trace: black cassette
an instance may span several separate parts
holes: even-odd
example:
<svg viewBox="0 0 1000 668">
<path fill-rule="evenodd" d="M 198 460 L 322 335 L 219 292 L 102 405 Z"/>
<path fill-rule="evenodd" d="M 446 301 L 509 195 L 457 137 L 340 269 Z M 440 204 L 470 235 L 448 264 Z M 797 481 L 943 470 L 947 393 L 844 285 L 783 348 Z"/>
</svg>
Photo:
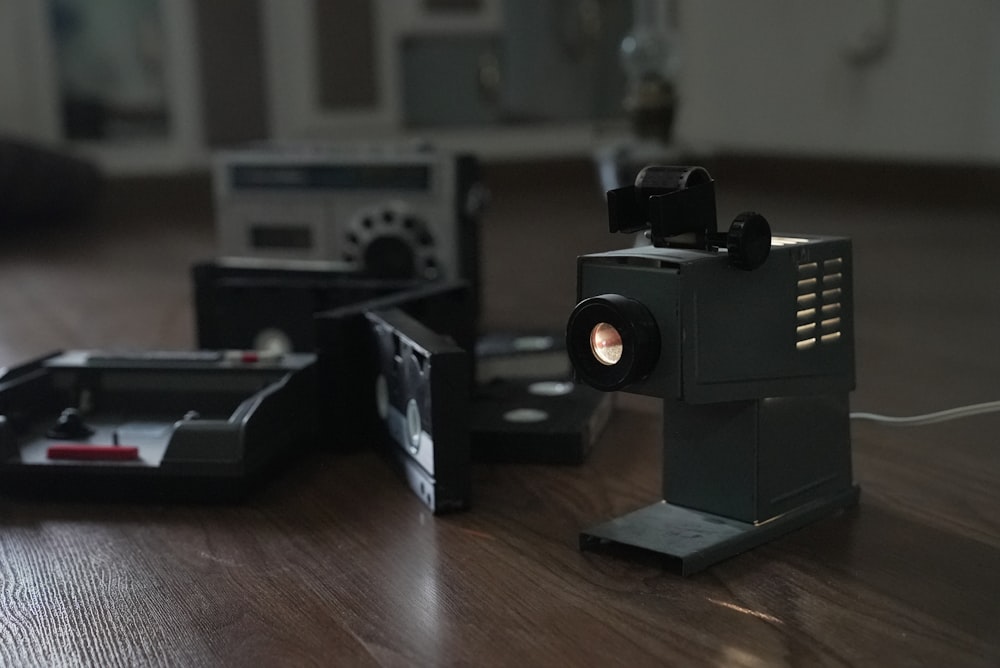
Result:
<svg viewBox="0 0 1000 668">
<path fill-rule="evenodd" d="M 375 278 L 341 267 L 334 267 L 326 263 L 269 262 L 257 260 L 220 260 L 195 264 L 192 269 L 197 345 L 204 349 L 247 349 L 306 352 L 316 351 L 316 336 L 313 316 L 317 313 L 425 284 L 414 279 Z"/>
<path fill-rule="evenodd" d="M 558 378 L 569 377 L 572 371 L 565 345 L 565 331 L 539 331 L 493 331 L 484 333 L 476 342 L 476 366 L 477 382 L 486 383 L 496 379 L 523 378 Z"/>
<path fill-rule="evenodd" d="M 366 312 L 377 351 L 377 371 L 375 387 L 375 404 L 384 429 L 389 457 L 401 472 L 414 493 L 435 513 L 462 509 L 468 505 L 470 482 L 470 446 L 467 415 L 469 410 L 469 355 L 449 339 L 438 335 L 399 309 Z"/>
<path fill-rule="evenodd" d="M 0 472 L 5 490 L 52 497 L 81 494 L 107 497 L 238 498 L 282 460 L 312 440 L 315 421 L 315 356 L 311 354 L 264 355 L 254 352 L 225 351 L 113 353 L 94 351 L 69 351 L 48 356 L 8 370 L 0 378 Z"/>
<path fill-rule="evenodd" d="M 472 412 L 471 427 L 474 459 L 478 461 L 550 464 L 582 464 L 606 425 L 612 410 L 613 395 L 562 379 L 495 378 L 478 386 Z"/>
<path fill-rule="evenodd" d="M 612 401 L 608 395 L 571 381 L 571 370 L 563 331 L 490 331 L 478 339 L 476 349 L 477 384 L 471 424 L 474 461 L 579 465 L 583 462 L 606 424 L 612 408 Z"/>
</svg>

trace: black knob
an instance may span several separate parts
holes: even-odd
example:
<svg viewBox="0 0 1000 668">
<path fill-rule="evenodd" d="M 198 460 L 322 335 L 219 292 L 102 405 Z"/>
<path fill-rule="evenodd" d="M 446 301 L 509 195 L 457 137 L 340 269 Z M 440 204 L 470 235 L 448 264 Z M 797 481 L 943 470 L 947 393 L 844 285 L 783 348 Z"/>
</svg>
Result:
<svg viewBox="0 0 1000 668">
<path fill-rule="evenodd" d="M 727 237 L 726 244 L 731 264 L 735 267 L 746 270 L 753 270 L 761 266 L 766 260 L 769 254 L 771 245 L 771 231 L 768 221 L 761 215 L 755 212 L 743 212 L 736 217 L 730 227 Z"/>
<path fill-rule="evenodd" d="M 763 264 L 769 255 L 771 243 L 771 233 L 769 224 L 763 216 L 755 212 L 743 212 L 736 217 L 730 227 L 728 233 L 713 233 L 708 236 L 708 242 L 714 246 L 727 248 L 730 264 L 734 267 L 745 270 L 754 270 Z"/>
</svg>

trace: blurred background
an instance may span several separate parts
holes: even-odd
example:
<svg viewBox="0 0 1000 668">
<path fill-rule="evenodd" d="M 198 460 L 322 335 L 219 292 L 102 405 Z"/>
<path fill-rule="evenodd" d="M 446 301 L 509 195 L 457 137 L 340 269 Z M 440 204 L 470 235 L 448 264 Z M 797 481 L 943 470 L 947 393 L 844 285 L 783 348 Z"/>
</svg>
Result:
<svg viewBox="0 0 1000 668">
<path fill-rule="evenodd" d="M 960 352 L 993 350 L 1000 327 L 995 251 L 1000 232 L 1000 3 L 995 0 L 843 0 L 633 0 L 0 0 L 0 282 L 0 365 L 58 348 L 111 346 L 184 347 L 192 345 L 189 266 L 216 254 L 210 163 L 214 150 L 259 141 L 392 141 L 418 139 L 480 155 L 492 196 L 481 234 L 486 327 L 562 327 L 575 301 L 575 256 L 633 243 L 624 235 L 608 235 L 602 192 L 645 161 L 705 164 L 718 183 L 721 230 L 742 209 L 764 212 L 777 232 L 846 235 L 855 239 L 859 405 L 908 412 L 991 399 L 1000 357 Z M 49 225 L 84 212 L 86 225 Z"/>
<path fill-rule="evenodd" d="M 213 149 L 254 140 L 428 138 L 441 147 L 476 151 L 486 162 L 586 157 L 638 135 L 693 156 L 758 155 L 931 164 L 996 165 L 1000 158 L 1000 4 L 993 0 L 847 0 L 843 2 L 764 0 L 748 3 L 731 0 L 267 0 L 0 0 L 0 134 L 67 148 L 91 157 L 108 173 L 134 175 L 204 169 Z"/>
</svg>

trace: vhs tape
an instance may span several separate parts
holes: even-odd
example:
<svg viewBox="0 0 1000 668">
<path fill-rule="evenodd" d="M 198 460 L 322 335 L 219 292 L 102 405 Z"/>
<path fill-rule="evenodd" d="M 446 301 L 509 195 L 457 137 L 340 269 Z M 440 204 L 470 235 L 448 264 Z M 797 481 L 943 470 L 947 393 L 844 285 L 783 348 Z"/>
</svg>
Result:
<svg viewBox="0 0 1000 668">
<path fill-rule="evenodd" d="M 425 282 L 412 279 L 383 279 L 367 276 L 340 264 L 326 263 L 282 262 L 224 258 L 219 260 L 194 264 L 191 272 L 194 296 L 196 339 L 198 347 L 204 349 L 248 349 L 281 352 L 315 352 L 317 345 L 314 317 L 317 313 L 415 287 Z"/>
<path fill-rule="evenodd" d="M 469 355 L 449 339 L 436 334 L 400 309 L 367 312 L 365 316 L 371 328 L 377 350 L 377 373 L 375 387 L 375 404 L 386 434 L 389 458 L 401 472 L 412 491 L 436 514 L 465 508 L 468 504 L 471 475 L 469 431 L 467 417 L 469 409 Z"/>
<path fill-rule="evenodd" d="M 595 390 L 567 379 L 519 378 L 502 378 L 496 377 L 477 386 L 472 407 L 471 428 L 474 460 L 487 462 L 576 465 L 583 463 L 608 422 L 613 406 L 613 395 Z"/>
<path fill-rule="evenodd" d="M 399 308 L 439 336 L 447 336 L 463 350 L 471 350 L 477 337 L 473 301 L 469 285 L 464 282 L 441 281 L 317 314 L 315 318 L 319 376 L 319 397 L 331 419 L 340 428 L 319 443 L 321 447 L 337 450 L 354 450 L 362 447 L 382 428 L 374 401 L 378 358 L 366 312 Z M 470 356 L 465 387 L 468 394 L 473 383 L 474 363 Z"/>
<path fill-rule="evenodd" d="M 501 331 L 484 332 L 477 340 L 475 350 L 477 362 L 477 382 L 481 384 L 497 379 L 522 378 L 570 378 L 572 371 L 565 345 L 564 331 Z"/>
<path fill-rule="evenodd" d="M 533 331 L 493 331 L 479 337 L 476 347 L 476 382 L 471 423 L 474 460 L 500 463 L 581 464 L 602 432 L 612 411 L 612 396 L 573 382 L 563 332 L 537 330 Z"/>
</svg>

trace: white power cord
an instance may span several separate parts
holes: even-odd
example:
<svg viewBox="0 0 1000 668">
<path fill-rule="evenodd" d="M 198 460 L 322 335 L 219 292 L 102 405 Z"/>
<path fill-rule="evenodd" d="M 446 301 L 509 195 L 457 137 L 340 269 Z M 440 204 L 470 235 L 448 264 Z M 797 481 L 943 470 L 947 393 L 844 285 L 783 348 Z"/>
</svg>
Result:
<svg viewBox="0 0 1000 668">
<path fill-rule="evenodd" d="M 1000 401 L 988 402 L 954 408 L 927 414 L 905 417 L 894 417 L 864 412 L 852 412 L 849 418 L 857 420 L 867 420 L 890 426 L 921 426 L 998 411 L 1000 411 Z"/>
</svg>

